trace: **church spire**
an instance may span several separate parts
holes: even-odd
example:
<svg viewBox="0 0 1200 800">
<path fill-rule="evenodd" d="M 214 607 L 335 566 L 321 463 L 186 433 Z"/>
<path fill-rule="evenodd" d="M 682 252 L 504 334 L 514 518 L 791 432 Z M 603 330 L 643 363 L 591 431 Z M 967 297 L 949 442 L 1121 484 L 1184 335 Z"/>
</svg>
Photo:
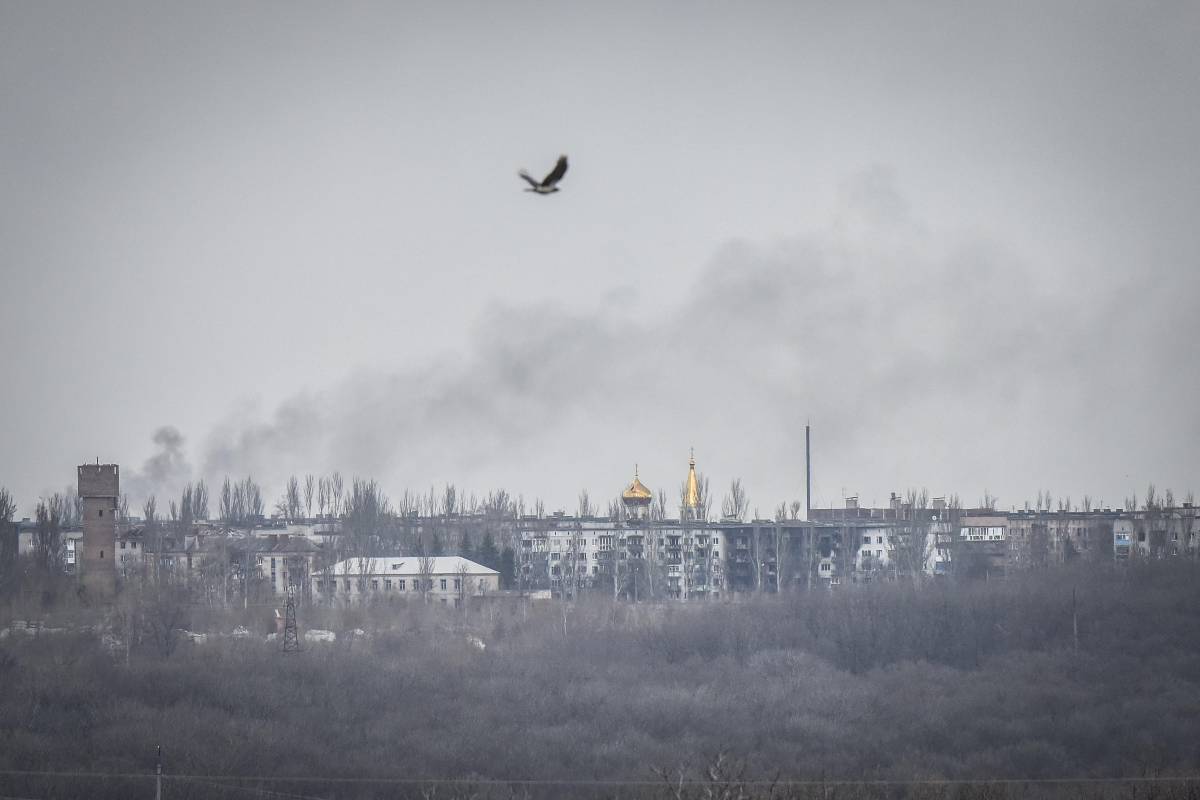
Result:
<svg viewBox="0 0 1200 800">
<path fill-rule="evenodd" d="M 686 482 L 684 504 L 685 515 L 694 518 L 700 513 L 701 498 L 695 469 L 694 448 L 692 448 L 689 459 L 689 470 Z"/>
</svg>

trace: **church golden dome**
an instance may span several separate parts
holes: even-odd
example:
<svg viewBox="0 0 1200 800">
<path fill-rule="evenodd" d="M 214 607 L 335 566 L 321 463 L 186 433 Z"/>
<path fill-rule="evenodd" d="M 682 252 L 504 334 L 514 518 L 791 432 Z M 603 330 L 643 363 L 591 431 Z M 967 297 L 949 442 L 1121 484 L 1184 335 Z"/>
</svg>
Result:
<svg viewBox="0 0 1200 800">
<path fill-rule="evenodd" d="M 652 498 L 652 493 L 640 480 L 638 476 L 638 471 L 635 464 L 635 476 L 632 482 L 629 486 L 622 494 L 622 500 L 627 503 L 634 504 L 645 504 L 650 502 Z"/>
<path fill-rule="evenodd" d="M 698 509 L 701 503 L 700 494 L 695 468 L 694 452 L 689 459 L 689 472 L 686 480 L 685 497 L 684 506 L 688 509 Z"/>
</svg>

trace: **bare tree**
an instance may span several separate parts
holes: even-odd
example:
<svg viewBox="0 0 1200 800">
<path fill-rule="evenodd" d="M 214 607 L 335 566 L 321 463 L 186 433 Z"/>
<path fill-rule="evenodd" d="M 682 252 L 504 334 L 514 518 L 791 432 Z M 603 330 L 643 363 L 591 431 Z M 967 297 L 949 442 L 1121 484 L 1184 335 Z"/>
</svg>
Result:
<svg viewBox="0 0 1200 800">
<path fill-rule="evenodd" d="M 235 524 L 237 521 L 235 518 L 233 497 L 234 493 L 229 476 L 225 476 L 219 497 L 218 514 L 221 521 L 229 525 Z"/>
<path fill-rule="evenodd" d="M 0 524 L 10 524 L 16 511 L 16 504 L 14 498 L 6 487 L 0 487 Z"/>
<path fill-rule="evenodd" d="M 0 486 L 0 597 L 7 595 L 15 580 L 15 569 L 19 546 L 16 533 L 11 523 L 16 510 L 16 502 L 7 488 Z"/>
<path fill-rule="evenodd" d="M 653 497 L 650 509 L 650 519 L 657 521 L 661 521 L 667 518 L 667 498 L 665 490 L 659 489 L 657 493 Z"/>
<path fill-rule="evenodd" d="M 296 475 L 291 475 L 286 484 L 284 499 L 284 505 L 285 517 L 288 522 L 294 522 L 300 517 L 301 509 L 303 508 L 300 483 Z"/>
<path fill-rule="evenodd" d="M 122 523 L 129 523 L 129 501 L 128 494 L 123 493 L 120 499 L 118 509 L 118 521 Z"/>
<path fill-rule="evenodd" d="M 61 494 L 55 495 L 59 498 L 61 518 L 61 524 L 64 529 L 79 527 L 82 523 L 83 511 L 83 499 L 78 493 L 77 488 L 67 485 Z"/>
<path fill-rule="evenodd" d="M 344 524 L 347 545 L 353 554 L 359 556 L 380 554 L 384 549 L 383 538 L 392 516 L 389 502 L 376 481 L 355 478 L 346 501 Z"/>
<path fill-rule="evenodd" d="M 245 522 L 247 515 L 247 510 L 246 487 L 244 482 L 240 481 L 234 484 L 232 508 L 232 518 L 235 524 L 241 525 Z"/>
<path fill-rule="evenodd" d="M 963 514 L 963 508 L 961 500 L 957 493 L 953 493 L 947 499 L 945 509 L 943 513 L 940 526 L 941 534 L 935 542 L 935 547 L 941 546 L 949 561 L 946 569 L 954 574 L 958 574 L 958 566 L 960 543 L 960 531 Z"/>
<path fill-rule="evenodd" d="M 189 530 L 194 519 L 193 506 L 194 508 L 194 486 L 189 482 L 185 487 L 182 493 L 179 506 L 180 510 L 180 519 L 183 530 Z"/>
<path fill-rule="evenodd" d="M 793 500 L 790 505 L 790 519 L 795 520 L 799 519 L 800 510 L 804 508 L 804 504 L 797 500 Z"/>
<path fill-rule="evenodd" d="M 158 581 L 161 576 L 162 545 L 161 528 L 157 519 L 157 504 L 155 495 L 151 494 L 144 502 L 142 512 L 144 524 L 144 534 L 142 564 L 144 570 L 148 569 L 153 580 Z M 145 552 L 145 548 L 149 548 L 150 552 Z"/>
<path fill-rule="evenodd" d="M 1155 558 L 1160 558 L 1166 553 L 1166 530 L 1162 522 L 1164 515 L 1164 505 L 1157 493 L 1155 485 L 1151 483 L 1148 487 L 1143 506 L 1143 524 L 1150 550 L 1150 555 Z"/>
<path fill-rule="evenodd" d="M 499 519 L 511 517 L 516 513 L 516 505 L 505 489 L 499 489 L 489 493 L 484 503 L 484 514 L 489 517 Z"/>
<path fill-rule="evenodd" d="M 578 596 L 579 584 L 577 572 L 578 560 L 578 545 L 579 539 L 582 535 L 581 524 L 577 521 L 568 538 L 566 550 L 563 554 L 563 558 L 560 562 L 560 595 L 564 600 L 568 598 L 568 587 L 570 587 L 569 598 L 573 599 Z M 586 496 L 586 490 L 581 495 L 581 505 Z"/>
<path fill-rule="evenodd" d="M 434 557 L 422 551 L 418 558 L 419 589 L 423 603 L 428 603 L 428 594 L 432 588 L 433 578 L 436 563 Z"/>
<path fill-rule="evenodd" d="M 590 500 L 588 491 L 584 489 L 579 492 L 578 499 L 577 516 L 580 518 L 590 517 L 594 515 L 595 509 Z"/>
<path fill-rule="evenodd" d="M 458 498 L 458 494 L 455 485 L 447 483 L 444 488 L 441 501 L 441 507 L 440 512 L 442 516 L 447 518 L 459 513 Z"/>
<path fill-rule="evenodd" d="M 196 482 L 193 493 L 192 504 L 192 510 L 194 519 L 207 521 L 209 517 L 209 493 L 205 480 L 201 479 Z"/>
<path fill-rule="evenodd" d="M 34 535 L 34 549 L 35 561 L 40 569 L 47 574 L 56 574 L 61 573 L 64 559 L 64 550 L 61 535 L 64 504 L 60 495 L 56 493 L 49 499 L 39 501 L 36 510 L 36 525 Z"/>
<path fill-rule="evenodd" d="M 305 518 L 312 518 L 312 508 L 316 483 L 315 477 L 310 473 L 305 476 L 303 489 L 305 512 Z"/>
<path fill-rule="evenodd" d="M 928 491 L 923 489 L 919 492 L 910 489 L 905 500 L 903 519 L 898 522 L 891 543 L 892 559 L 898 570 L 910 577 L 915 588 L 921 588 L 925 575 L 925 568 L 930 552 L 930 522 L 925 512 L 928 506 Z"/>
<path fill-rule="evenodd" d="M 607 508 L 607 518 L 614 521 L 621 521 L 623 517 L 623 503 L 620 497 L 615 497 L 609 501 Z"/>
<path fill-rule="evenodd" d="M 264 503 L 261 488 L 249 475 L 244 482 L 244 493 L 246 517 L 251 518 L 256 518 L 261 517 L 264 511 Z"/>
<path fill-rule="evenodd" d="M 734 478 L 731 482 L 729 491 L 722 502 L 722 519 L 744 521 L 745 516 L 748 509 L 748 499 L 740 478 Z M 781 503 L 780 509 L 784 509 Z M 782 512 L 779 518 L 783 518 Z"/>
<path fill-rule="evenodd" d="M 415 514 L 419 514 L 419 497 L 413 494 L 412 490 L 404 489 L 396 506 L 396 512 L 400 517 L 405 518 Z"/>
<path fill-rule="evenodd" d="M 470 593 L 470 584 L 471 576 L 469 563 L 464 560 L 460 560 L 455 576 L 456 584 L 455 588 L 458 594 L 457 601 L 457 605 L 465 611 L 467 605 L 466 600 Z"/>
<path fill-rule="evenodd" d="M 1184 500 L 1184 506 L 1181 510 L 1181 539 L 1189 555 L 1194 558 L 1200 551 L 1193 540 L 1193 532 L 1196 516 L 1194 494 L 1189 491 Z"/>
<path fill-rule="evenodd" d="M 318 479 L 318 493 L 317 497 L 318 509 L 318 516 L 324 517 L 325 513 L 330 501 L 330 486 L 328 477 L 323 476 Z"/>
<path fill-rule="evenodd" d="M 702 472 L 697 472 L 697 485 L 699 497 L 699 517 L 701 521 L 708 521 L 710 514 L 711 500 L 711 496 L 709 488 L 709 478 Z"/>
<path fill-rule="evenodd" d="M 342 500 L 344 492 L 343 480 L 340 472 L 335 471 L 330 477 L 329 483 L 330 497 L 330 513 L 335 517 L 340 516 L 342 507 Z"/>
</svg>

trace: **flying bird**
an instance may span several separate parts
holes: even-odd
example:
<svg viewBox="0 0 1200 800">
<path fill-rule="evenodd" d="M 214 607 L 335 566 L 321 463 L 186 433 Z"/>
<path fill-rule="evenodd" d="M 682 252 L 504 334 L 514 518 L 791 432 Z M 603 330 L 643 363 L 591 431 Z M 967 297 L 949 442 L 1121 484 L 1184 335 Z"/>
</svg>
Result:
<svg viewBox="0 0 1200 800">
<path fill-rule="evenodd" d="M 547 194 L 559 191 L 557 184 L 564 176 L 568 167 L 567 155 L 561 155 L 558 159 L 556 165 L 546 177 L 540 182 L 536 180 L 524 170 L 519 171 L 518 175 L 532 187 L 524 190 L 540 194 Z"/>
</svg>

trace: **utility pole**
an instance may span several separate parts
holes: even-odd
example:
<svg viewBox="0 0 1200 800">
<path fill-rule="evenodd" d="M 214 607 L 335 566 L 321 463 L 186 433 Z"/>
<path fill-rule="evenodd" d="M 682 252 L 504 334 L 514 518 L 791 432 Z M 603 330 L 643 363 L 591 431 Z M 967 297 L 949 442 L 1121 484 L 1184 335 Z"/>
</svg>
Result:
<svg viewBox="0 0 1200 800">
<path fill-rule="evenodd" d="M 1073 651 L 1076 656 L 1078 653 L 1079 638 L 1078 633 L 1077 605 L 1076 594 L 1076 588 L 1072 587 L 1072 605 L 1073 639 Z"/>
<path fill-rule="evenodd" d="M 161 745 L 157 745 L 156 768 L 156 800 L 162 800 L 162 750 Z"/>
<path fill-rule="evenodd" d="M 806 477 L 806 512 L 805 521 L 810 520 L 811 502 L 811 447 L 810 426 L 806 423 L 805 434 Z"/>
</svg>

